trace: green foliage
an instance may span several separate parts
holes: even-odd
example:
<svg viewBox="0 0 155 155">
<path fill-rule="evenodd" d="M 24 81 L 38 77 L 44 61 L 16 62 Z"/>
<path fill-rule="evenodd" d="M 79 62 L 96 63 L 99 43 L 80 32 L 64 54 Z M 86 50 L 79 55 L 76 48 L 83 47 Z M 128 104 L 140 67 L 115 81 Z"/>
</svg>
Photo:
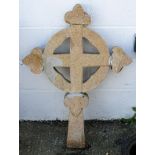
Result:
<svg viewBox="0 0 155 155">
<path fill-rule="evenodd" d="M 134 114 L 131 118 L 127 119 L 122 118 L 121 121 L 122 123 L 134 125 L 136 124 L 136 107 L 132 107 L 132 109 L 134 112 Z"/>
</svg>

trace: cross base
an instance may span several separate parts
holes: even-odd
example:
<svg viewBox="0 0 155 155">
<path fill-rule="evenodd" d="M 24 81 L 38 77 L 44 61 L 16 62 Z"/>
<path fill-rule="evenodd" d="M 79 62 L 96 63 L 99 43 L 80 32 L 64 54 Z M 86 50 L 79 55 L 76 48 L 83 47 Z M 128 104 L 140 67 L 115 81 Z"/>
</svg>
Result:
<svg viewBox="0 0 155 155">
<path fill-rule="evenodd" d="M 83 109 L 88 103 L 88 95 L 83 93 L 69 93 L 65 95 L 64 105 L 65 104 L 69 109 L 69 121 L 68 128 L 67 143 L 67 147 L 70 148 L 85 148 L 85 142 L 84 125 Z"/>
</svg>

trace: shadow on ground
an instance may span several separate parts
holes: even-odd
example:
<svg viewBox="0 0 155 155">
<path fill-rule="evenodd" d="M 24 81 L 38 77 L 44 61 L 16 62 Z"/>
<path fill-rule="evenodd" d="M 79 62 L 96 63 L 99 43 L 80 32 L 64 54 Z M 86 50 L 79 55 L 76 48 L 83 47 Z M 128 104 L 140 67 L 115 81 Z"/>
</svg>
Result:
<svg viewBox="0 0 155 155">
<path fill-rule="evenodd" d="M 67 149 L 66 146 L 67 128 L 68 122 L 64 121 L 45 121 L 41 122 L 35 121 L 20 121 L 20 129 L 19 133 L 20 139 L 20 155 L 135 155 L 136 138 L 135 137 L 135 125 L 131 125 L 123 123 L 119 121 L 85 121 L 85 129 L 86 139 L 87 145 L 85 149 Z"/>
</svg>

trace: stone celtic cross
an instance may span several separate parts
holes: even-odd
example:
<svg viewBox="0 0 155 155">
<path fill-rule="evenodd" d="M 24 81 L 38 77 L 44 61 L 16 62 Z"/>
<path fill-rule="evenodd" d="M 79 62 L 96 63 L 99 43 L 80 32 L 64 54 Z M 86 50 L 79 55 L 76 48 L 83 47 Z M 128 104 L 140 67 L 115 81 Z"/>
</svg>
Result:
<svg viewBox="0 0 155 155">
<path fill-rule="evenodd" d="M 97 87 L 106 76 L 110 67 L 111 67 L 113 71 L 117 73 L 126 65 L 130 64 L 131 60 L 124 52 L 121 48 L 117 47 L 112 49 L 113 52 L 111 56 L 110 56 L 108 48 L 105 41 L 96 33 L 86 27 L 91 21 L 90 17 L 83 9 L 81 5 L 76 4 L 72 11 L 65 13 L 65 21 L 70 24 L 70 27 L 61 31 L 57 33 L 50 39 L 45 48 L 43 52 L 40 48 L 34 48 L 31 53 L 23 59 L 23 63 L 29 66 L 33 73 L 41 73 L 43 69 L 47 75 L 50 81 L 57 87 L 62 90 L 66 92 L 64 103 L 68 107 L 70 112 L 69 116 L 69 120 L 67 142 L 67 147 L 72 148 L 84 148 L 85 146 L 84 124 L 83 111 L 84 107 L 88 104 L 88 95 L 85 93 Z M 54 52 L 68 37 L 70 40 L 70 49 L 69 53 L 58 54 Z M 87 80 L 83 83 L 83 71 L 84 67 L 98 67 L 97 71 Z M 85 38 L 96 48 L 98 53 L 88 53 L 87 51 L 83 51 L 83 38 Z M 70 81 L 66 80 L 62 74 L 57 71 L 56 67 L 70 67 Z"/>
</svg>

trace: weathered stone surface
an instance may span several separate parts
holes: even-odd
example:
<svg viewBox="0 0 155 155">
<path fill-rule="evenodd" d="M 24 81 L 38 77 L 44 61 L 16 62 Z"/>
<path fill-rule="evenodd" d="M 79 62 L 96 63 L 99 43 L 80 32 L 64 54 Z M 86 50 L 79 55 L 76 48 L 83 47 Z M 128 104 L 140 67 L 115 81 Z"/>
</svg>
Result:
<svg viewBox="0 0 155 155">
<path fill-rule="evenodd" d="M 73 9 L 73 10 L 66 13 L 65 16 L 65 21 L 70 24 L 79 25 L 87 25 L 91 23 L 91 19 L 89 15 L 85 12 L 84 11 L 81 5 L 80 4 L 76 4 Z"/>
<path fill-rule="evenodd" d="M 43 68 L 43 64 L 42 53 L 42 49 L 38 48 L 34 48 L 29 55 L 28 55 L 21 61 L 26 65 L 28 65 L 31 71 L 32 72 L 36 74 L 38 74 L 42 72 Z"/>
<path fill-rule="evenodd" d="M 129 65 L 132 61 L 132 59 L 124 52 L 122 48 L 118 47 L 114 47 L 112 50 L 113 54 L 112 52 L 111 61 L 112 71 L 116 73 L 120 72 L 124 66 L 125 66 Z"/>
<path fill-rule="evenodd" d="M 64 102 L 65 106 L 67 106 L 69 109 L 69 119 L 68 130 L 67 143 L 67 147 L 70 148 L 85 148 L 85 140 L 84 127 L 83 110 L 86 105 L 87 107 L 88 101 L 88 95 L 81 93 L 75 94 L 77 93 L 68 93 L 70 94 L 66 94 Z"/>
<path fill-rule="evenodd" d="M 112 66 L 112 70 L 117 73 L 120 72 L 123 67 L 131 63 L 132 61 L 124 52 L 121 48 L 117 47 L 112 49 L 113 52 L 111 58 L 109 55 L 109 51 L 105 41 L 96 33 L 85 27 L 87 25 L 91 22 L 90 16 L 86 13 L 84 11 L 81 5 L 77 4 L 73 9 L 73 11 L 67 12 L 65 15 L 65 21 L 71 25 L 70 28 L 61 31 L 55 34 L 49 41 L 45 48 L 43 55 L 42 54 L 42 50 L 38 48 L 33 49 L 31 53 L 23 59 L 23 63 L 29 66 L 32 72 L 38 74 L 43 70 L 43 66 L 46 73 L 51 82 L 59 88 L 67 92 L 73 92 L 66 95 L 64 101 L 65 105 L 69 108 L 69 120 L 67 142 L 67 147 L 72 148 L 84 148 L 85 146 L 84 124 L 83 113 L 83 109 L 88 103 L 88 95 L 80 92 L 87 92 L 96 87 L 104 80 L 108 72 L 110 66 Z M 68 38 L 70 38 L 70 54 L 55 54 L 55 50 Z M 100 54 L 84 54 L 88 52 L 83 50 L 83 38 L 87 39 L 98 51 L 96 51 Z M 83 71 L 84 67 L 99 67 L 97 71 L 87 80 L 83 83 Z M 62 74 L 61 75 L 55 67 L 70 67 L 70 81 L 67 81 Z M 111 63 L 109 65 L 109 58 L 111 59 Z"/>
<path fill-rule="evenodd" d="M 106 76 L 109 69 L 109 62 L 108 64 L 109 56 L 109 51 L 105 41 L 96 33 L 87 28 L 85 28 L 83 22 L 85 23 L 88 20 L 85 20 L 85 14 L 82 7 L 80 5 L 76 5 L 72 11 L 66 14 L 65 19 L 69 20 L 71 25 L 71 27 L 67 29 L 61 31 L 57 33 L 51 38 L 46 47 L 43 55 L 44 65 L 45 71 L 50 80 L 59 88 L 67 92 L 87 92 L 96 87 L 97 87 Z M 59 47 L 66 38 L 70 38 L 70 54 L 53 54 L 55 53 L 55 49 Z M 85 54 L 83 50 L 83 38 L 85 38 L 98 50 L 99 54 Z M 96 66 L 100 68 L 87 80 L 87 81 L 83 83 L 83 68 L 86 67 L 96 67 Z M 71 79 L 70 83 L 63 78 L 63 76 L 58 73 L 54 68 L 55 67 L 69 67 L 70 69 L 70 79 Z"/>
</svg>

